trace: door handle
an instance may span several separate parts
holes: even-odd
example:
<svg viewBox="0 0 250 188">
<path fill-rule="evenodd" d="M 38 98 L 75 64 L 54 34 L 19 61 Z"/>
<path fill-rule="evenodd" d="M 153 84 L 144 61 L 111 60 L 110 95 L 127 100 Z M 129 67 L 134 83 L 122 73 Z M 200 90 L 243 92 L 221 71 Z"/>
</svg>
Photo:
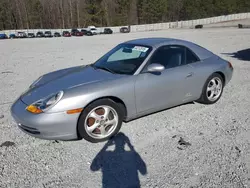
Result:
<svg viewBox="0 0 250 188">
<path fill-rule="evenodd" d="M 191 73 L 188 74 L 187 77 L 192 77 L 193 75 L 192 71 Z"/>
</svg>

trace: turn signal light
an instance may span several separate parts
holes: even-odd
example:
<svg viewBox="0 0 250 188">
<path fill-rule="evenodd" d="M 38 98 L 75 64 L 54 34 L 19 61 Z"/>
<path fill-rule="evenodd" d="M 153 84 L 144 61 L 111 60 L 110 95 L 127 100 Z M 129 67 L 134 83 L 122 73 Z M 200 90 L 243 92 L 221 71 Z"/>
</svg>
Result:
<svg viewBox="0 0 250 188">
<path fill-rule="evenodd" d="M 68 109 L 67 114 L 73 114 L 82 112 L 83 108 L 78 108 L 80 109 L 75 109 L 69 110 Z"/>
<path fill-rule="evenodd" d="M 28 111 L 32 113 L 37 114 L 42 113 L 42 110 L 37 107 L 33 105 L 29 105 L 26 109 Z"/>
</svg>

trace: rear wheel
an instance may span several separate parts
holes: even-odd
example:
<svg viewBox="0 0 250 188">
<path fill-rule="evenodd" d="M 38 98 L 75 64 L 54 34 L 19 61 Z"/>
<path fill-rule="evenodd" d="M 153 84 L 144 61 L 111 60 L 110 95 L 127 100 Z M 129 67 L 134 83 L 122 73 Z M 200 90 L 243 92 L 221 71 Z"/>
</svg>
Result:
<svg viewBox="0 0 250 188">
<path fill-rule="evenodd" d="M 121 105 L 109 99 L 101 99 L 96 101 L 95 101 L 86 107 L 80 117 L 78 123 L 78 133 L 80 137 L 88 141 L 93 143 L 102 142 L 107 140 L 111 137 L 118 133 L 121 127 L 123 118 L 124 116 L 123 110 Z"/>
<path fill-rule="evenodd" d="M 198 102 L 205 104 L 213 104 L 217 102 L 220 98 L 223 92 L 224 84 L 223 79 L 221 75 L 217 73 L 214 73 L 208 78 L 203 88 L 202 95 Z"/>
</svg>

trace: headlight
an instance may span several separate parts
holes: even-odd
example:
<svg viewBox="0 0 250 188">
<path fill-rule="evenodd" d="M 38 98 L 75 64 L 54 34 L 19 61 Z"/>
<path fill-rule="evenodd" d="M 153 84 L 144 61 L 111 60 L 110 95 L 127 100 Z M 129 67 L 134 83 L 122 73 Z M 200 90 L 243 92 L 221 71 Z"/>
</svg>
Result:
<svg viewBox="0 0 250 188">
<path fill-rule="evenodd" d="M 50 109 L 54 106 L 59 102 L 63 95 L 63 91 L 59 91 L 58 93 L 54 94 L 53 94 L 49 96 L 44 99 L 42 99 L 28 106 L 26 109 L 28 111 L 35 114 L 39 114 L 46 111 Z"/>
</svg>

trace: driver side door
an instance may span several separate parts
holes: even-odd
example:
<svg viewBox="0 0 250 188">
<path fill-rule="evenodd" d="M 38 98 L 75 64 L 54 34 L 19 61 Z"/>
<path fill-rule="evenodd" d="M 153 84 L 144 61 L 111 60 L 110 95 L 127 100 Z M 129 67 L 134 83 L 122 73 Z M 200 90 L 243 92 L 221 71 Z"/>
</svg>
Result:
<svg viewBox="0 0 250 188">
<path fill-rule="evenodd" d="M 138 74 L 135 84 L 136 105 L 137 109 L 137 113 L 141 114 L 145 114 L 164 109 L 178 105 L 187 102 L 192 99 L 192 95 L 190 89 L 190 85 L 192 81 L 193 75 L 193 69 L 190 65 L 186 64 L 186 49 L 181 46 L 168 45 L 159 48 L 155 51 L 153 55 L 150 59 L 142 73 Z M 166 69 L 159 73 L 149 73 L 145 71 L 147 66 L 154 63 L 161 64 Z"/>
</svg>

